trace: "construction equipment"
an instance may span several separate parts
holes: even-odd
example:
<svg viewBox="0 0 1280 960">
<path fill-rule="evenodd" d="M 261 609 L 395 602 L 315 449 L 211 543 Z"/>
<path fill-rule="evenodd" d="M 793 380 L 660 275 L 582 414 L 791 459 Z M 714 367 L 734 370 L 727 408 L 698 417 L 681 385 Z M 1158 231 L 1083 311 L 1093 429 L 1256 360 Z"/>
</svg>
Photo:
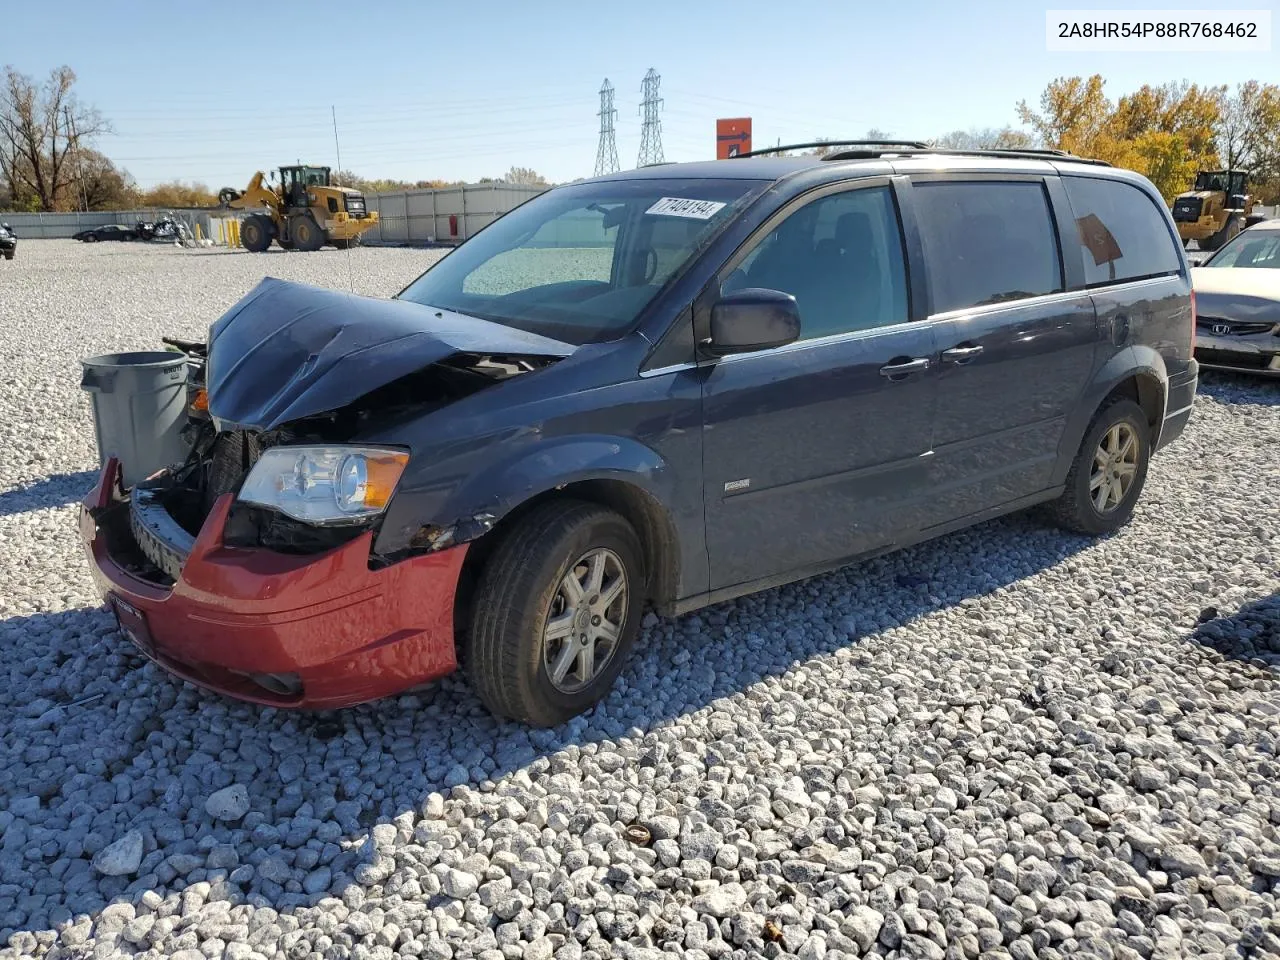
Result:
<svg viewBox="0 0 1280 960">
<path fill-rule="evenodd" d="M 1177 196 L 1172 203 L 1172 215 L 1184 246 L 1195 240 L 1201 250 L 1215 251 L 1245 228 L 1249 208 L 1249 172 L 1240 170 L 1219 171 L 1200 171 L 1191 190 Z"/>
<path fill-rule="evenodd" d="M 330 167 L 298 165 L 279 167 L 279 183 L 275 184 L 276 174 L 272 171 L 269 183 L 262 171 L 256 172 L 243 193 L 226 187 L 218 195 L 220 207 L 239 210 L 265 209 L 266 213 L 255 213 L 245 218 L 239 228 L 240 244 L 251 252 L 264 252 L 274 239 L 282 248 L 312 251 L 329 244 L 342 249 L 357 244 L 361 235 L 378 223 L 378 213 L 367 211 L 364 197 L 357 190 L 330 185 Z"/>
</svg>

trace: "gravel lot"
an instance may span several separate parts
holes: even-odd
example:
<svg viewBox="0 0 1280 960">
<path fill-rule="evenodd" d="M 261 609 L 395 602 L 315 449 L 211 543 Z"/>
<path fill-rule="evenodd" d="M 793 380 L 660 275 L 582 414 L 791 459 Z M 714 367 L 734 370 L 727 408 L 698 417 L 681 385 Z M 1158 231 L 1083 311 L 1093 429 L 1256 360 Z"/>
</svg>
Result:
<svg viewBox="0 0 1280 960">
<path fill-rule="evenodd" d="M 75 533 L 76 500 L 90 484 L 96 457 L 77 361 L 86 355 L 155 345 L 162 332 L 195 336 L 264 274 L 391 294 L 436 258 L 434 251 L 375 250 L 264 255 L 50 241 L 21 243 L 17 261 L 0 264 L 0 637 L 0 957 L 391 958 L 777 957 L 1154 957 L 1280 955 L 1280 596 L 1279 384 L 1207 377 L 1188 434 L 1156 463 L 1133 525 L 1098 543 L 1009 518 L 862 566 L 647 627 L 616 694 L 592 714 L 555 731 L 533 732 L 490 719 L 459 680 L 341 715 L 298 716 L 236 704 L 174 681 L 133 653 L 94 596 Z M 633 844 L 624 828 L 645 824 L 652 845 Z"/>
</svg>

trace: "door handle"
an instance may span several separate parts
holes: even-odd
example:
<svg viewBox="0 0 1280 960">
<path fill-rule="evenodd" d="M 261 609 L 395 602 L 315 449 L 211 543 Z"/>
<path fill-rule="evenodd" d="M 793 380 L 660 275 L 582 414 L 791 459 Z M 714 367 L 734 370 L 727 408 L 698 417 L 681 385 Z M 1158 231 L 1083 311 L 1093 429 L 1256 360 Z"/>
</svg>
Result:
<svg viewBox="0 0 1280 960">
<path fill-rule="evenodd" d="M 941 355 L 943 360 L 960 364 L 965 363 L 975 358 L 983 352 L 983 346 L 975 344 L 957 346 L 943 351 Z"/>
<path fill-rule="evenodd" d="M 892 380 L 899 379 L 911 374 L 928 370 L 931 361 L 927 358 L 914 358 L 890 363 L 881 367 L 879 372 L 883 376 Z"/>
</svg>

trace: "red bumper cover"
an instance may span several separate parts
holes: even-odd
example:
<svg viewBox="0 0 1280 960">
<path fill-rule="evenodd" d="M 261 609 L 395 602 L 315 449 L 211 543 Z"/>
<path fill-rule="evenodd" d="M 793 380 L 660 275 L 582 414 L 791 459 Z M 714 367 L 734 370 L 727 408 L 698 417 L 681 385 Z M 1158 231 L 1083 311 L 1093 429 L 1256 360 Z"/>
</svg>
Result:
<svg viewBox="0 0 1280 960">
<path fill-rule="evenodd" d="M 122 601 L 135 643 L 155 662 L 188 681 L 236 698 L 272 706 L 323 709 L 348 706 L 391 695 L 456 670 L 453 616 L 455 592 L 466 545 L 408 559 L 375 571 L 368 566 L 372 536 L 369 532 L 332 551 L 312 556 L 288 556 L 264 550 L 226 547 L 221 540 L 232 498 L 220 497 L 207 518 L 175 584 L 166 587 L 140 578 L 111 554 L 101 518 L 117 501 L 119 466 L 112 459 L 81 506 L 80 529 L 96 584 L 106 600 Z M 251 677 L 292 673 L 301 681 L 301 693 L 276 692 Z"/>
</svg>

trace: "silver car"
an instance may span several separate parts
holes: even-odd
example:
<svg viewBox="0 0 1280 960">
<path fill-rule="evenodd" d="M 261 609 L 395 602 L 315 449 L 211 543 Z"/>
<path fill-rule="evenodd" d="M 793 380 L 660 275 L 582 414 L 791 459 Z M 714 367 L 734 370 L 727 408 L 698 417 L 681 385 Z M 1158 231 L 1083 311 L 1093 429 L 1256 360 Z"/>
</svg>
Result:
<svg viewBox="0 0 1280 960">
<path fill-rule="evenodd" d="M 1248 228 L 1222 247 L 1204 264 L 1191 270 L 1197 313 L 1195 356 L 1203 367 L 1280 377 L 1280 219 L 1271 219 Z"/>
</svg>

